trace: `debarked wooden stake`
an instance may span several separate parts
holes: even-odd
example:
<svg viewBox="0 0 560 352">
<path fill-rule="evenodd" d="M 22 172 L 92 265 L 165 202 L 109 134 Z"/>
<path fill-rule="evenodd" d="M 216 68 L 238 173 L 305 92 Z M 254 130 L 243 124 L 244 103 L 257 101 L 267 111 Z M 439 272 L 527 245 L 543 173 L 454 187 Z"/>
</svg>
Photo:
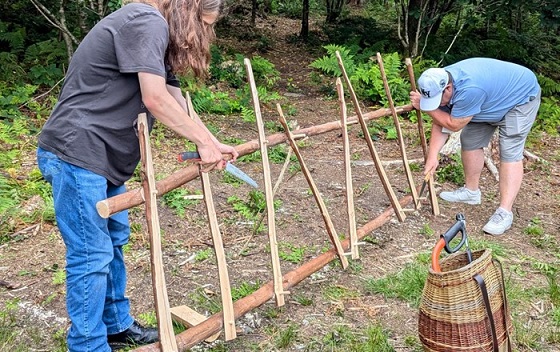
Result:
<svg viewBox="0 0 560 352">
<path fill-rule="evenodd" d="M 434 182 L 434 178 L 432 174 L 430 174 L 428 182 L 428 189 L 432 211 L 433 215 L 440 215 L 440 211 L 437 196 L 435 190 Z M 427 157 L 428 150 L 423 123 L 421 111 L 415 108 L 416 112 L 418 126 L 418 130 L 421 142 L 425 161 Z M 412 91 L 416 91 L 417 90 L 414 73 L 412 62 L 410 58 L 406 58 L 404 63 L 406 64 Z"/>
<path fill-rule="evenodd" d="M 340 53 L 336 50 L 336 56 L 345 81 L 348 87 L 348 90 L 351 96 L 355 111 L 363 133 L 377 172 L 380 178 L 385 191 L 388 197 L 398 219 L 402 222 L 406 217 L 396 196 L 381 162 L 380 158 L 374 145 L 369 132 L 356 95 L 346 72 Z"/>
<path fill-rule="evenodd" d="M 144 195 L 148 195 L 145 202 L 145 209 L 150 241 L 150 249 L 152 280 L 155 307 L 161 351 L 168 352 L 173 352 L 178 351 L 171 318 L 164 273 L 161 244 L 161 237 L 156 195 L 155 178 L 153 167 L 151 149 L 149 138 L 147 115 L 143 113 L 138 115 L 138 133 L 140 145 L 141 157 L 142 182 Z"/>
<path fill-rule="evenodd" d="M 210 184 L 209 175 L 205 172 L 201 172 L 201 180 L 208 217 L 210 230 L 211 231 L 218 268 L 220 285 L 220 291 L 223 309 L 224 319 L 224 329 L 226 341 L 231 340 L 236 338 L 236 331 L 232 297 L 225 253 L 221 234 L 219 228 L 214 205 Z"/>
<path fill-rule="evenodd" d="M 284 128 L 287 135 L 289 144 L 297 157 L 304 175 L 307 180 L 325 222 L 326 228 L 331 241 L 335 248 L 338 256 L 344 269 L 348 267 L 348 260 L 345 256 L 344 249 L 342 246 L 323 200 L 313 180 L 310 172 L 305 163 L 297 145 L 293 137 L 283 114 L 280 104 L 277 104 L 277 109 L 280 116 L 280 122 Z"/>
<path fill-rule="evenodd" d="M 346 185 L 345 190 L 347 204 L 348 226 L 350 241 L 350 252 L 352 259 L 358 259 L 359 257 L 358 242 L 356 228 L 356 223 L 354 206 L 353 187 L 350 154 L 350 145 L 347 128 L 347 113 L 346 104 L 344 96 L 344 90 L 340 78 L 337 78 L 336 83 L 341 113 L 341 128 L 343 139 L 345 174 Z"/>
<path fill-rule="evenodd" d="M 391 94 L 386 75 L 381 54 L 378 51 L 377 55 L 377 59 L 383 83 L 386 94 L 392 114 L 394 123 L 396 130 L 403 164 L 411 193 L 415 207 L 418 209 L 420 204 L 418 201 L 418 195 L 406 153 L 406 149 L 399 118 L 396 111 Z"/>
<path fill-rule="evenodd" d="M 271 177 L 270 166 L 268 156 L 268 142 L 266 138 L 260 107 L 258 93 L 253 74 L 251 63 L 249 59 L 245 57 L 244 62 L 246 69 L 251 92 L 253 105 L 256 118 L 263 169 L 263 176 L 265 188 L 265 194 L 267 209 L 268 230 L 272 264 L 274 283 L 274 289 L 277 306 L 281 306 L 285 305 L 284 295 L 290 292 L 283 290 L 283 277 L 281 271 L 275 223 L 274 196 Z"/>
<path fill-rule="evenodd" d="M 220 232 L 217 218 L 211 189 L 209 176 L 207 172 L 200 172 L 203 192 L 209 223 L 209 227 L 212 237 L 217 262 L 220 287 L 220 292 L 222 303 L 224 318 L 224 323 L 225 341 L 236 339 L 236 331 L 230 283 L 222 237 Z M 192 117 L 195 116 L 194 108 L 188 92 L 186 98 L 188 114 Z"/>
</svg>

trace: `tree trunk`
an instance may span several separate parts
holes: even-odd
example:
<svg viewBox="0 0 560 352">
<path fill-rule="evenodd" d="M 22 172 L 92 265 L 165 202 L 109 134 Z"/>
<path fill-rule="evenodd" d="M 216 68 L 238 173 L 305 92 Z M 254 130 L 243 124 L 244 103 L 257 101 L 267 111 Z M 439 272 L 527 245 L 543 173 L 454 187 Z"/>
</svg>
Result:
<svg viewBox="0 0 560 352">
<path fill-rule="evenodd" d="M 342 12 L 344 1 L 342 0 L 327 0 L 326 4 L 327 6 L 327 11 L 326 22 L 329 23 L 334 23 L 339 17 Z"/>
<path fill-rule="evenodd" d="M 252 0 L 251 20 L 251 22 L 252 27 L 254 27 L 256 26 L 256 17 L 257 9 L 258 5 L 257 0 Z"/>
<path fill-rule="evenodd" d="M 307 41 L 309 33 L 309 0 L 303 0 L 302 9 L 302 17 L 301 28 L 300 37 L 305 41 Z"/>
<path fill-rule="evenodd" d="M 457 0 L 446 0 L 442 1 L 434 0 L 395 0 L 395 5 L 397 13 L 397 33 L 405 53 L 408 57 L 415 57 L 422 53 L 426 46 L 429 36 L 436 33 L 441 25 L 444 16 L 452 10 Z M 422 51 L 419 49 L 422 42 L 424 43 Z"/>
</svg>

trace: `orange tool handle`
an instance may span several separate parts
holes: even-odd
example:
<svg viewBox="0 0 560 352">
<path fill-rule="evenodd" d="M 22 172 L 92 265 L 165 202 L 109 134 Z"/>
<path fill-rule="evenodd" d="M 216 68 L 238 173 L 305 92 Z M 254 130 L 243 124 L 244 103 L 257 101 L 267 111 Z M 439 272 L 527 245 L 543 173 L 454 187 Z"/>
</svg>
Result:
<svg viewBox="0 0 560 352">
<path fill-rule="evenodd" d="M 446 242 L 444 238 L 440 238 L 433 250 L 432 253 L 431 259 L 432 263 L 432 268 L 434 272 L 439 273 L 441 272 L 441 268 L 439 262 L 439 258 L 442 251 L 445 247 L 446 246 Z"/>
</svg>

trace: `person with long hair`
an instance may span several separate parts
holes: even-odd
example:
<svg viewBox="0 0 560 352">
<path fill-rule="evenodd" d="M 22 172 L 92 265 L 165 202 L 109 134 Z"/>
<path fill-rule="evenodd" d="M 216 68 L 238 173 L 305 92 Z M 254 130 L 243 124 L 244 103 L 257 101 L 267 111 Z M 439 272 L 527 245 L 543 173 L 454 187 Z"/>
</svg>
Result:
<svg viewBox="0 0 560 352">
<path fill-rule="evenodd" d="M 79 45 L 72 59 L 57 103 L 39 136 L 37 153 L 38 165 L 43 176 L 52 186 L 56 220 L 66 247 L 66 305 L 71 324 L 67 337 L 68 351 L 85 352 L 105 352 L 133 345 L 152 343 L 158 340 L 157 329 L 143 327 L 131 316 L 129 301 L 125 294 L 127 279 L 122 247 L 128 242 L 130 231 L 127 211 L 122 211 L 106 219 L 100 217 L 96 210 L 96 202 L 125 192 L 125 183 L 132 175 L 140 160 L 140 151 L 137 133 L 137 118 L 140 113 L 147 113 L 150 131 L 156 119 L 196 145 L 205 171 L 225 168 L 224 154 L 231 154 L 233 161 L 239 155 L 233 147 L 219 142 L 209 131 L 198 116 L 189 116 L 176 74 L 188 74 L 200 79 L 206 75 L 210 59 L 210 45 L 215 36 L 213 25 L 219 15 L 221 0 L 141 0 L 130 2 L 97 23 Z"/>
</svg>

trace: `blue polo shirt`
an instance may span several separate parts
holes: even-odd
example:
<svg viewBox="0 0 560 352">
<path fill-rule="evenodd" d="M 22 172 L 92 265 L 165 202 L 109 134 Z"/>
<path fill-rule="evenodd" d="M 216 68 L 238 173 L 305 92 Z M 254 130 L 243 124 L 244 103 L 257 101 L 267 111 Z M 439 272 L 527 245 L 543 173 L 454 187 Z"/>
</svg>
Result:
<svg viewBox="0 0 560 352">
<path fill-rule="evenodd" d="M 531 70 L 520 65 L 512 63 L 489 58 L 470 58 L 456 63 L 445 68 L 451 75 L 453 79 L 453 94 L 449 104 L 451 108 L 451 117 L 456 118 L 461 118 L 473 116 L 472 122 L 499 122 L 509 110 L 518 105 L 524 104 L 537 95 L 540 89 L 536 76 Z"/>
</svg>

